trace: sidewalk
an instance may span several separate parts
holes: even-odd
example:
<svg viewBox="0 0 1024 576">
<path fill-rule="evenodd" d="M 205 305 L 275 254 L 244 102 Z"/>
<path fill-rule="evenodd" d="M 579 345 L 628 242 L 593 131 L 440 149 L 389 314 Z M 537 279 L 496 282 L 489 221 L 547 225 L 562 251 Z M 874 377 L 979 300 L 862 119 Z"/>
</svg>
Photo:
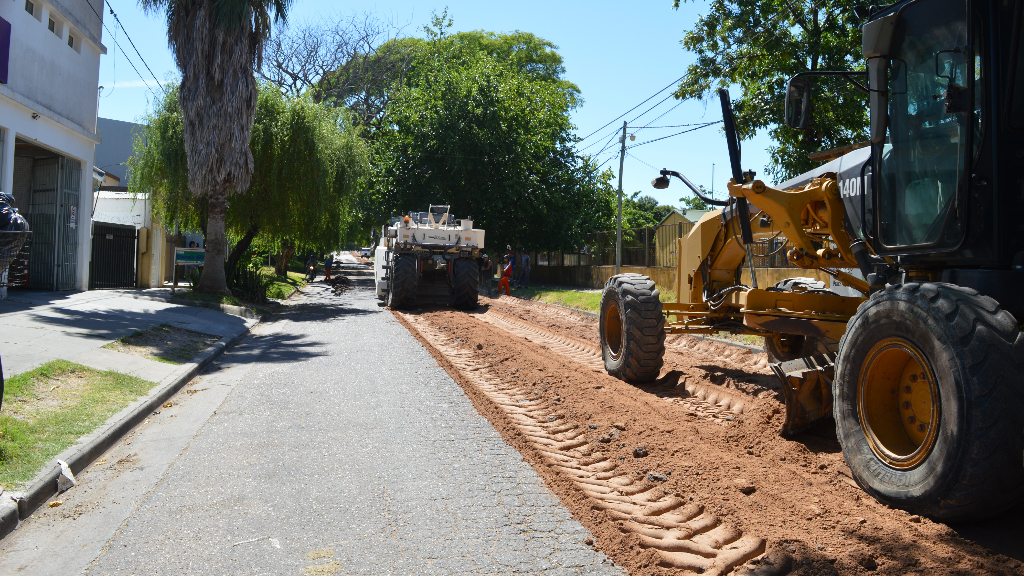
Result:
<svg viewBox="0 0 1024 576">
<path fill-rule="evenodd" d="M 135 297 L 135 291 L 94 291 L 70 293 L 25 291 L 10 291 L 8 299 L 0 301 L 0 357 L 5 378 L 24 372 L 56 359 L 68 360 L 101 370 L 115 370 L 158 382 L 174 370 L 174 366 L 101 348 L 106 344 L 120 337 L 161 324 L 167 324 L 221 337 L 233 337 L 245 332 L 258 321 L 227 314 L 214 310 Z"/>
</svg>

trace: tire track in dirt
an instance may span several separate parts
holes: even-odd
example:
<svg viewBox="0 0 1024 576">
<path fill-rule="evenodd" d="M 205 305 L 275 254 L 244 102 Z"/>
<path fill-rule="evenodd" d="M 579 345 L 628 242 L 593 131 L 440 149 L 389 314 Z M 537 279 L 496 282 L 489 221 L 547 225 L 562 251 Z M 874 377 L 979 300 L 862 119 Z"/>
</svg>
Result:
<svg viewBox="0 0 1024 576">
<path fill-rule="evenodd" d="M 724 523 L 702 505 L 665 490 L 656 484 L 640 482 L 619 468 L 615 460 L 607 456 L 588 439 L 583 425 L 570 421 L 558 407 L 546 399 L 537 397 L 528 390 L 503 380 L 471 352 L 446 344 L 444 335 L 418 316 L 399 313 L 400 317 L 440 354 L 444 356 L 459 373 L 507 416 L 546 463 L 572 482 L 591 501 L 594 508 L 602 510 L 618 523 L 619 531 L 636 535 L 641 546 L 656 552 L 660 566 L 701 574 L 722 575 L 765 553 L 765 539 L 744 533 L 735 526 Z M 562 346 L 572 345 L 554 340 Z"/>
<path fill-rule="evenodd" d="M 711 384 L 707 384 L 690 378 L 683 379 L 682 390 L 679 385 L 680 374 L 671 372 L 657 382 L 642 388 L 664 399 L 683 406 L 692 415 L 705 417 L 716 420 L 731 420 L 747 411 L 750 399 L 741 393 L 735 393 Z M 489 310 L 484 314 L 474 314 L 472 317 L 539 345 L 601 373 L 605 372 L 604 365 L 599 346 L 587 341 L 558 334 L 526 320 L 510 316 L 494 310 Z"/>
</svg>

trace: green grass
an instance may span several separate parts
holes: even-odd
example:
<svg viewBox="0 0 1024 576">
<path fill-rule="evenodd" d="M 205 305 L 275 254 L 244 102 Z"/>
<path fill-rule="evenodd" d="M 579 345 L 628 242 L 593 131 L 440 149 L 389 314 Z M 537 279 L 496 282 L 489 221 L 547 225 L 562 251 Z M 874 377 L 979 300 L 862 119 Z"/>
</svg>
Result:
<svg viewBox="0 0 1024 576">
<path fill-rule="evenodd" d="M 596 313 L 600 311 L 600 306 L 602 291 L 597 289 L 542 285 L 533 285 L 528 288 L 511 290 L 514 296 Z M 660 291 L 661 302 L 671 302 L 675 300 L 675 293 L 671 291 Z"/>
<path fill-rule="evenodd" d="M 174 298 L 187 300 L 239 306 L 243 306 L 246 304 L 236 297 L 229 295 L 209 294 L 194 292 L 188 289 L 176 291 L 173 296 Z"/>
<path fill-rule="evenodd" d="M 102 372 L 62 360 L 56 360 L 28 372 L 11 377 L 6 380 L 3 401 L 3 411 L 0 415 L 0 484 L 7 490 L 32 479 L 41 466 L 136 399 L 149 391 L 155 383 L 115 372 Z"/>
<path fill-rule="evenodd" d="M 544 285 L 533 285 L 528 288 L 513 289 L 512 294 L 517 297 L 548 303 L 591 312 L 599 312 L 600 308 L 601 292 L 596 290 Z"/>
<path fill-rule="evenodd" d="M 287 298 L 294 290 L 300 289 L 306 285 L 304 273 L 287 270 L 287 276 L 275 276 L 273 267 L 264 267 L 262 271 L 271 276 L 273 281 L 267 292 L 267 298 L 283 299 Z"/>
</svg>

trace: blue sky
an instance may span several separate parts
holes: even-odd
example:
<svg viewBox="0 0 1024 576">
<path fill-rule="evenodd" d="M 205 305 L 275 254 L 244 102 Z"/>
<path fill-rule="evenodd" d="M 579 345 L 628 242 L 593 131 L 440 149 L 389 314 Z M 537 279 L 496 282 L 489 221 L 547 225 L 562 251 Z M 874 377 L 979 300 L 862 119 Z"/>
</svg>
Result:
<svg viewBox="0 0 1024 576">
<path fill-rule="evenodd" d="M 585 104 L 572 114 L 580 136 L 588 135 L 680 77 L 693 58 L 678 42 L 706 7 L 703 1 L 684 4 L 678 11 L 671 8 L 671 0 L 645 0 L 630 2 L 595 0 L 590 2 L 522 0 L 513 2 L 440 1 L 436 4 L 399 0 L 383 3 L 368 1 L 334 2 L 323 0 L 295 0 L 290 17 L 291 24 L 340 15 L 370 12 L 404 27 L 406 34 L 420 36 L 422 26 L 429 23 L 432 11 L 446 8 L 454 22 L 453 31 L 482 30 L 498 32 L 529 31 L 556 44 L 565 62 L 567 79 L 579 85 Z M 98 112 L 101 117 L 134 122 L 147 112 L 152 98 L 142 79 L 155 87 L 155 80 L 139 60 L 124 34 L 128 34 L 154 75 L 162 81 L 177 74 L 166 40 L 164 17 L 144 14 L 134 0 L 108 0 L 125 29 L 118 28 L 108 10 L 104 15 L 104 41 L 109 53 L 101 58 L 100 85 L 104 86 Z M 696 183 L 711 189 L 714 163 L 714 188 L 719 199 L 728 179 L 728 157 L 723 132 L 716 126 L 637 147 L 626 157 L 623 172 L 624 192 L 642 191 L 663 203 L 676 205 L 686 189 L 676 180 L 668 190 L 654 190 L 649 183 L 663 167 L 679 170 Z M 680 103 L 672 97 L 641 118 L 637 116 L 670 93 L 666 91 L 623 118 L 641 127 L 667 111 L 654 126 L 669 126 L 721 120 L 719 101 Z M 764 132 L 743 143 L 743 166 L 763 175 L 770 141 Z M 621 130 L 621 118 L 581 144 L 581 148 L 602 140 L 586 150 L 587 154 L 601 149 L 615 127 Z M 635 144 L 684 130 L 680 128 L 649 128 L 638 132 Z M 617 143 L 613 140 L 611 146 L 597 158 L 618 173 Z M 143 77 L 136 72 L 114 41 L 115 37 Z"/>
</svg>

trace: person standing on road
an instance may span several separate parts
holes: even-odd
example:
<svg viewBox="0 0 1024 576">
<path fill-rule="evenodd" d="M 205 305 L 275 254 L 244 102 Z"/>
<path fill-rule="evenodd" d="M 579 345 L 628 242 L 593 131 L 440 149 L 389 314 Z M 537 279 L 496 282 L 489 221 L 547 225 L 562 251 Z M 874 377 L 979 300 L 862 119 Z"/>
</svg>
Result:
<svg viewBox="0 0 1024 576">
<path fill-rule="evenodd" d="M 503 266 L 502 275 L 498 287 L 498 295 L 500 295 L 503 289 L 508 296 L 511 296 L 510 286 L 509 284 L 512 274 L 513 267 L 512 260 L 506 255 L 503 259 Z"/>
<path fill-rule="evenodd" d="M 329 282 L 331 279 L 331 273 L 333 262 L 333 256 L 330 254 L 328 254 L 325 259 L 324 268 L 325 266 L 325 275 L 324 282 Z"/>
<path fill-rule="evenodd" d="M 493 264 L 490 260 L 488 255 L 484 254 L 482 257 L 482 262 L 480 268 L 480 288 L 485 291 L 485 293 L 489 295 L 491 291 L 491 284 L 493 277 Z"/>
<path fill-rule="evenodd" d="M 514 250 L 512 249 L 510 245 L 507 245 L 507 257 L 512 266 L 510 278 L 515 276 L 515 266 L 516 254 Z"/>
<path fill-rule="evenodd" d="M 525 249 L 521 249 L 521 270 L 519 279 L 517 284 L 517 288 L 529 288 L 529 277 L 531 266 L 530 258 Z"/>
</svg>

